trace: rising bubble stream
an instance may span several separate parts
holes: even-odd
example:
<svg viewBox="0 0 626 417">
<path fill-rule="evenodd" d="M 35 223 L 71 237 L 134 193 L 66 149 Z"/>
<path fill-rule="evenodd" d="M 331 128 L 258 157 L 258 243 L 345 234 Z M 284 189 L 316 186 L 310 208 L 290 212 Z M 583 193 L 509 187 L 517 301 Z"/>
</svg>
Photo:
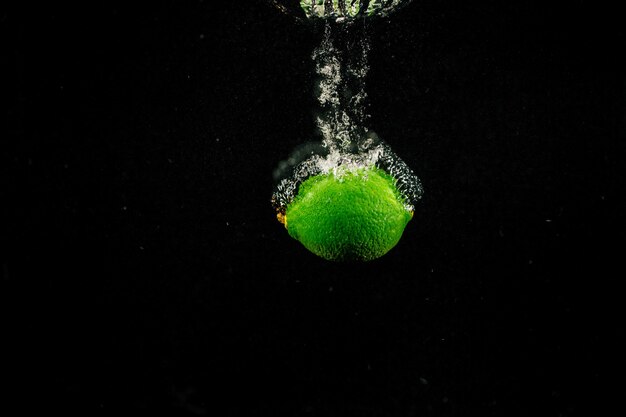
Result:
<svg viewBox="0 0 626 417">
<path fill-rule="evenodd" d="M 317 75 L 316 94 L 320 109 L 316 122 L 322 143 L 308 143 L 295 150 L 288 159 L 280 164 L 274 174 L 277 182 L 272 198 L 274 208 L 282 214 L 295 196 L 301 183 L 311 176 L 331 173 L 340 178 L 344 173 L 375 166 L 385 171 L 395 179 L 397 188 L 404 197 L 407 210 L 413 211 L 415 203 L 421 198 L 423 190 L 420 180 L 408 166 L 374 132 L 367 128 L 369 117 L 367 109 L 367 95 L 365 89 L 365 81 L 369 69 L 368 58 L 370 43 L 365 29 L 357 36 L 340 26 L 327 21 L 321 43 L 313 52 L 312 57 Z"/>
</svg>

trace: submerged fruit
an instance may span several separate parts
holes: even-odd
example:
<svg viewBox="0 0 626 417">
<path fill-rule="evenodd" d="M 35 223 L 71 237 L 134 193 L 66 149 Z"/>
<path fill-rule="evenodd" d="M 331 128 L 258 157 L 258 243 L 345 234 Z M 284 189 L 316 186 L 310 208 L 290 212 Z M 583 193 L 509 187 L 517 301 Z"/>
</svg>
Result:
<svg viewBox="0 0 626 417">
<path fill-rule="evenodd" d="M 407 224 L 412 217 L 412 213 L 407 207 L 405 200 L 396 187 L 394 178 L 379 168 L 373 167 L 339 174 L 332 173 L 316 175 L 309 178 L 300 185 L 296 196 L 279 218 L 285 225 L 289 234 L 303 244 L 308 250 L 325 259 L 337 261 L 359 260 L 366 261 L 378 258 L 385 254 L 397 244 Z"/>
</svg>

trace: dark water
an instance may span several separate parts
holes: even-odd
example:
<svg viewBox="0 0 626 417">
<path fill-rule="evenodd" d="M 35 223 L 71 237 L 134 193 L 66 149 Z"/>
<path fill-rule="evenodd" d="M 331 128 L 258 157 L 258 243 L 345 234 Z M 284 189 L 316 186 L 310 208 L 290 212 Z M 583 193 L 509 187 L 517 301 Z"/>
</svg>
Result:
<svg viewBox="0 0 626 417">
<path fill-rule="evenodd" d="M 402 12 L 368 27 L 371 43 L 366 83 L 371 127 L 421 178 L 425 192 L 399 244 L 384 257 L 366 264 L 334 264 L 315 257 L 287 235 L 272 209 L 273 170 L 299 145 L 316 137 L 313 51 L 323 33 L 318 27 L 300 25 L 261 2 L 159 2 L 140 7 L 114 1 L 98 5 L 5 6 L 0 17 L 5 33 L 3 95 L 9 103 L 2 135 L 2 235 L 3 377 L 3 408 L 79 411 L 83 415 L 143 414 L 233 416 L 573 416 L 601 413 L 619 397 L 610 377 L 616 375 L 624 335 L 618 286 L 624 242 L 624 123 L 626 80 L 621 60 L 625 37 L 617 12 L 590 2 L 426 2 L 416 0 Z"/>
</svg>

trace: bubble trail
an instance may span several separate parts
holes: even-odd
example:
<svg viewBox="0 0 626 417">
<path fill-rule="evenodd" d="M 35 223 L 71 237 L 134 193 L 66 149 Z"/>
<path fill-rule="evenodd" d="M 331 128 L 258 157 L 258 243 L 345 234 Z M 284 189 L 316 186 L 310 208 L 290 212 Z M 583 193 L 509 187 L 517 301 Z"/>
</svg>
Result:
<svg viewBox="0 0 626 417">
<path fill-rule="evenodd" d="M 364 87 L 364 80 L 369 68 L 367 62 L 368 45 L 367 38 L 361 38 L 359 44 L 345 47 L 343 51 L 333 44 L 332 25 L 327 23 L 321 45 L 314 52 L 312 56 L 319 79 L 318 84 L 318 100 L 325 113 L 317 119 L 317 125 L 323 137 L 323 143 L 331 152 L 335 151 L 352 152 L 355 144 L 358 145 L 367 130 L 364 126 L 367 116 L 365 108 L 365 102 L 367 97 Z M 342 62 L 346 57 L 341 56 L 346 55 L 350 58 L 357 60 L 356 65 L 350 62 L 342 66 Z M 352 89 L 356 89 L 356 93 L 352 93 Z"/>
<path fill-rule="evenodd" d="M 317 128 L 322 138 L 321 146 L 308 144 L 296 150 L 287 161 L 283 162 L 275 172 L 275 177 L 278 181 L 273 197 L 274 206 L 278 210 L 283 210 L 296 194 L 298 186 L 307 178 L 314 175 L 332 173 L 339 176 L 344 172 L 375 166 L 384 170 L 394 177 L 396 185 L 406 200 L 406 206 L 411 212 L 423 193 L 423 188 L 420 181 L 410 168 L 372 131 L 365 126 L 370 117 L 367 108 L 367 95 L 364 83 L 369 70 L 368 55 L 370 48 L 369 37 L 365 29 L 356 39 L 345 27 L 326 22 L 321 44 L 311 53 L 317 76 L 317 97 L 321 111 L 316 119 Z"/>
</svg>

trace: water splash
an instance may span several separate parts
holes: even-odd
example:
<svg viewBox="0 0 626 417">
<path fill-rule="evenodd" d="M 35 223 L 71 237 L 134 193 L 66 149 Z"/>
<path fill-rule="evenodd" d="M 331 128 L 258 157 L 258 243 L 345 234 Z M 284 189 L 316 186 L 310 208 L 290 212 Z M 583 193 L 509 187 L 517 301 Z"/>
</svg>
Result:
<svg viewBox="0 0 626 417">
<path fill-rule="evenodd" d="M 361 18 L 384 17 L 401 8 L 409 4 L 413 0 L 268 0 L 272 5 L 282 12 L 296 17 L 300 19 L 312 21 L 327 20 L 331 20 L 339 23 L 344 22 L 350 22 Z"/>
<path fill-rule="evenodd" d="M 408 166 L 372 131 L 366 126 L 370 117 L 367 108 L 366 78 L 369 70 L 368 57 L 370 44 L 366 29 L 356 37 L 343 26 L 339 26 L 327 21 L 321 43 L 312 53 L 312 58 L 318 78 L 316 87 L 320 111 L 316 119 L 317 127 L 322 140 L 320 144 L 307 144 L 297 149 L 287 160 L 282 162 L 274 173 L 277 183 L 272 198 L 274 208 L 280 213 L 284 213 L 287 206 L 296 195 L 300 184 L 311 176 L 330 173 L 339 178 L 345 173 L 375 166 L 389 173 L 396 180 L 396 186 L 405 199 L 406 210 L 413 211 L 414 205 L 422 196 L 423 190 L 420 180 Z"/>
<path fill-rule="evenodd" d="M 386 15 L 401 6 L 411 2 L 406 0 L 301 0 L 300 5 L 307 18 L 321 18 L 326 19 L 330 18 L 343 19 L 351 19 L 363 16 Z"/>
</svg>

